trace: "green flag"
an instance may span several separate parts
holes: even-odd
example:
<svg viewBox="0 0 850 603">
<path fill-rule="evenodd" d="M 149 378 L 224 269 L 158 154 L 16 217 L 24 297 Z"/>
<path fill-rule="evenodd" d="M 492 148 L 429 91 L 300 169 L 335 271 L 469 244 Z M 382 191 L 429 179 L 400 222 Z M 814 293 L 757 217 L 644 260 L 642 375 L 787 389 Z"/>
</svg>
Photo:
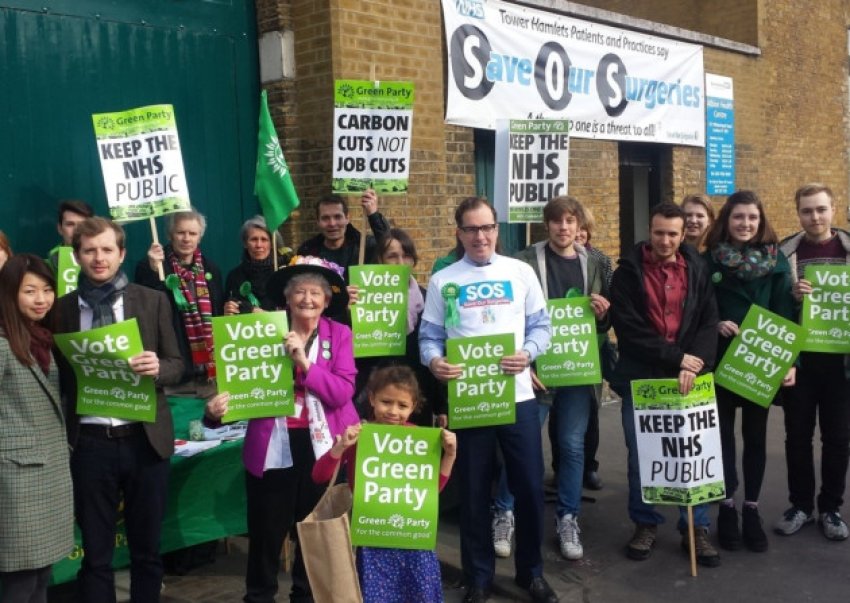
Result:
<svg viewBox="0 0 850 603">
<path fill-rule="evenodd" d="M 268 228 L 273 232 L 286 221 L 292 211 L 298 207 L 300 203 L 273 124 L 268 108 L 266 91 L 262 90 L 259 123 L 257 163 L 254 192 L 258 197 Z"/>
</svg>

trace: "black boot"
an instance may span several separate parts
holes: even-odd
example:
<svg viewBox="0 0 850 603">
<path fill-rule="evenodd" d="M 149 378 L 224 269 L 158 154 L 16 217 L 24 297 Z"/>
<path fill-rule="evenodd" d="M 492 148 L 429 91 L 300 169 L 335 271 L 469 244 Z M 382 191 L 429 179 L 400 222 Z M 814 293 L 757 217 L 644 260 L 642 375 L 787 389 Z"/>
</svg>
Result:
<svg viewBox="0 0 850 603">
<path fill-rule="evenodd" d="M 721 503 L 719 507 L 719 512 L 717 526 L 717 534 L 719 543 L 721 547 L 727 550 L 739 550 L 742 546 L 742 539 L 738 521 L 738 514 L 735 507 L 726 505 Z"/>
<path fill-rule="evenodd" d="M 745 505 L 742 509 L 742 532 L 743 542 L 749 550 L 756 552 L 765 552 L 768 547 L 768 540 L 762 526 L 762 522 L 757 507 Z"/>
</svg>

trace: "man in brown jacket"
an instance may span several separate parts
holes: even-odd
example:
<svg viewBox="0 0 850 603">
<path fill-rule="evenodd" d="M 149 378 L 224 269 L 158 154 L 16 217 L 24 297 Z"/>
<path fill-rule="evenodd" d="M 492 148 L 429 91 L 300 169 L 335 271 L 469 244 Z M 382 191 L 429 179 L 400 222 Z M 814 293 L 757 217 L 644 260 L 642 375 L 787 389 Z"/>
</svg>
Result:
<svg viewBox="0 0 850 603">
<path fill-rule="evenodd" d="M 73 238 L 74 253 L 81 268 L 78 290 L 59 299 L 60 332 L 79 332 L 136 317 L 145 351 L 129 360 L 129 366 L 136 374 L 153 377 L 157 385 L 157 408 L 155 421 L 151 423 L 132 422 L 108 417 L 81 416 L 77 414 L 75 378 L 66 362 L 62 366 L 62 388 L 67 407 L 66 415 L 70 445 L 73 449 L 71 460 L 76 516 L 81 529 L 84 555 L 78 578 L 81 600 L 85 602 L 109 603 L 115 601 L 114 575 L 111 566 L 119 507 L 123 496 L 124 517 L 131 562 L 131 601 L 159 602 L 163 571 L 159 553 L 161 524 L 165 511 L 170 456 L 173 452 L 173 423 L 162 386 L 177 383 L 184 369 L 172 324 L 170 306 L 164 293 L 129 283 L 120 268 L 126 254 L 123 228 L 106 219 L 96 217 L 87 219 L 77 226 Z"/>
</svg>

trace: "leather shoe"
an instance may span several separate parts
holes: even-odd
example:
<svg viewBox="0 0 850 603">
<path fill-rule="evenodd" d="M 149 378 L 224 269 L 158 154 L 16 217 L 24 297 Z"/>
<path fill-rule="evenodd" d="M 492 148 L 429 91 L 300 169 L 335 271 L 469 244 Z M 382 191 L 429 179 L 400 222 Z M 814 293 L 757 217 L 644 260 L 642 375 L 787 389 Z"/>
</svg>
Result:
<svg viewBox="0 0 850 603">
<path fill-rule="evenodd" d="M 559 598 L 554 591 L 542 576 L 534 577 L 529 584 L 523 587 L 530 593 L 533 603 L 558 603 Z"/>
<path fill-rule="evenodd" d="M 603 485 L 601 479 L 596 471 L 589 471 L 584 474 L 584 478 L 583 483 L 585 489 L 597 491 L 602 489 Z"/>
<path fill-rule="evenodd" d="M 489 600 L 489 591 L 486 589 L 478 587 L 468 587 L 463 599 L 463 603 L 483 603 Z"/>
</svg>

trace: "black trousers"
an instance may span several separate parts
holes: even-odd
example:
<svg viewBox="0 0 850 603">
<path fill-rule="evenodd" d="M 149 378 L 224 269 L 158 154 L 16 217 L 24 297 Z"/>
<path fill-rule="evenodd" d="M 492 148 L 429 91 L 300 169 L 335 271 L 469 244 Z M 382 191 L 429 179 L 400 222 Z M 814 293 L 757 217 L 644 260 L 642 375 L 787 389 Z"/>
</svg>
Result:
<svg viewBox="0 0 850 603">
<path fill-rule="evenodd" d="M 47 589 L 51 574 L 51 565 L 43 568 L 10 572 L 0 572 L 0 603 L 47 603 Z"/>
<path fill-rule="evenodd" d="M 76 518 L 81 530 L 84 555 L 78 577 L 79 597 L 83 603 L 112 603 L 116 600 L 112 561 L 115 544 L 115 533 L 123 494 L 124 519 L 130 556 L 131 601 L 135 603 L 155 603 L 159 601 L 162 584 L 163 569 L 159 551 L 161 527 L 166 508 L 169 461 L 161 459 L 151 446 L 145 434 L 141 431 L 131 437 L 110 440 L 93 437 L 81 433 L 71 459 Z"/>
<path fill-rule="evenodd" d="M 800 367 L 797 373 L 797 385 L 786 393 L 783 406 L 785 417 L 787 474 L 790 503 L 809 514 L 814 510 L 815 496 L 815 470 L 813 454 L 813 440 L 815 425 L 819 424 L 821 436 L 821 488 L 817 500 L 817 508 L 820 513 L 838 511 L 843 502 L 850 451 L 850 384 L 845 377 L 842 354 L 801 353 Z"/>
<path fill-rule="evenodd" d="M 769 407 L 765 408 L 745 399 L 730 391 L 718 386 L 716 392 L 726 492 L 726 497 L 731 498 L 737 490 L 739 482 L 736 464 L 736 443 L 735 428 L 737 409 L 741 407 L 741 425 L 743 444 L 742 461 L 745 501 L 758 502 L 766 465 L 766 432 Z"/>
<path fill-rule="evenodd" d="M 278 573 L 280 569 L 280 555 L 285 536 L 288 532 L 296 538 L 295 524 L 312 511 L 327 486 L 313 483 L 311 476 L 315 458 L 307 429 L 289 429 L 289 435 L 293 464 L 291 468 L 266 470 L 261 479 L 246 472 L 247 515 L 249 546 L 245 603 L 274 603 L 278 587 Z M 292 569 L 292 590 L 290 594 L 290 601 L 313 601 L 300 547 L 297 547 Z"/>
</svg>

